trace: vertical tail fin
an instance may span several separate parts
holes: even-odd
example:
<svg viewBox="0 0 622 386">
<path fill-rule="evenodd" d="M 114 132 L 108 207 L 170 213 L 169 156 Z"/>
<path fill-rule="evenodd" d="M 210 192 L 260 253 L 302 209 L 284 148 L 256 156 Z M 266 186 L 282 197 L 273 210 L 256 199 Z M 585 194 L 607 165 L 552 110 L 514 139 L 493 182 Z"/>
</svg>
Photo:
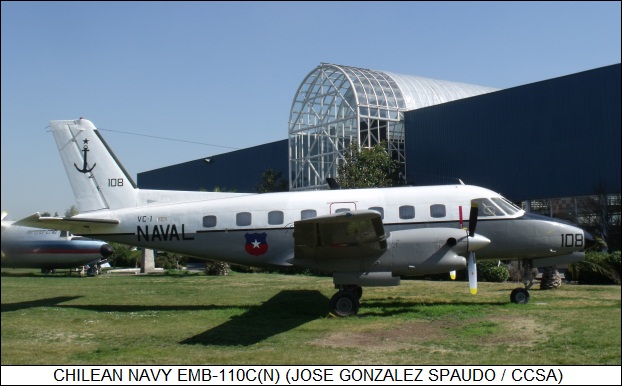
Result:
<svg viewBox="0 0 622 386">
<path fill-rule="evenodd" d="M 64 120 L 50 121 L 50 125 L 67 174 L 73 190 L 79 211 L 86 212 L 103 209 L 119 209 L 129 207 L 135 207 L 137 202 L 137 188 L 133 180 L 125 170 L 105 142 L 94 125 L 90 121 L 83 119 L 77 120 Z"/>
</svg>

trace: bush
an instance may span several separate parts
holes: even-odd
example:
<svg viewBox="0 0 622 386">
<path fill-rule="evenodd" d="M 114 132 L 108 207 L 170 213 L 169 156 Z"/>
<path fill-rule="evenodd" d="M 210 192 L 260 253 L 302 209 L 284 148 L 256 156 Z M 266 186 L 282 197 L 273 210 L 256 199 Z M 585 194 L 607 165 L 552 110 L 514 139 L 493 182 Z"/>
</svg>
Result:
<svg viewBox="0 0 622 386">
<path fill-rule="evenodd" d="M 217 261 L 209 260 L 205 262 L 205 267 L 204 271 L 206 275 L 211 276 L 227 276 L 230 272 L 230 267 L 228 263 Z"/>
<path fill-rule="evenodd" d="M 503 282 L 507 281 L 510 275 L 508 268 L 502 264 L 500 266 L 496 260 L 485 260 L 477 262 L 477 267 L 478 281 L 495 282 Z"/>
<path fill-rule="evenodd" d="M 505 264 L 498 265 L 498 260 L 479 260 L 477 263 L 477 273 L 478 281 L 487 282 L 503 282 L 507 281 L 510 275 L 509 270 Z M 443 273 L 439 274 L 433 274 L 420 277 L 415 277 L 412 279 L 447 281 L 451 280 L 449 273 Z M 456 280 L 461 281 L 468 281 L 468 269 L 461 269 L 456 272 Z"/>
<path fill-rule="evenodd" d="M 112 257 L 107 260 L 112 261 L 112 265 L 116 267 L 135 267 L 141 260 L 141 251 L 134 248 L 134 247 L 127 245 L 118 243 L 110 242 L 109 244 L 113 247 L 114 253 Z"/>
<path fill-rule="evenodd" d="M 154 260 L 155 267 L 162 268 L 165 270 L 180 270 L 183 265 L 187 263 L 188 258 L 184 256 L 179 254 L 163 252 L 164 253 L 158 253 Z"/>
<path fill-rule="evenodd" d="M 580 284 L 621 284 L 620 274 L 621 266 L 621 255 L 619 250 L 612 253 L 600 252 L 586 252 L 586 258 L 582 261 L 569 264 L 566 274 L 568 280 L 576 281 Z"/>
</svg>

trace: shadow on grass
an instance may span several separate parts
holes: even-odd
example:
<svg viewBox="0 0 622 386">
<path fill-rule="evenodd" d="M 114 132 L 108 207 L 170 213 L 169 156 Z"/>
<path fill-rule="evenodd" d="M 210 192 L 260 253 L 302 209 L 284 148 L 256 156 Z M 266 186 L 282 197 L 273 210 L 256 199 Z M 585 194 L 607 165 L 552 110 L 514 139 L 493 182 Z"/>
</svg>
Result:
<svg viewBox="0 0 622 386">
<path fill-rule="evenodd" d="M 372 316 L 383 317 L 388 317 L 406 314 L 419 315 L 425 316 L 436 313 L 441 314 L 455 313 L 459 309 L 475 312 L 481 309 L 481 306 L 505 306 L 510 302 L 457 302 L 453 301 L 443 302 L 429 302 L 423 303 L 406 301 L 384 300 L 378 300 L 366 302 L 362 300 L 361 307 L 357 317 L 368 317 Z"/>
<path fill-rule="evenodd" d="M 249 346 L 273 336 L 293 329 L 308 322 L 327 315 L 328 299 L 318 291 L 304 290 L 286 290 L 277 294 L 267 301 L 258 306 L 250 306 L 249 310 L 243 314 L 232 318 L 223 324 L 205 332 L 182 341 L 181 344 L 193 344 L 233 346 L 238 345 Z M 187 311 L 196 310 L 203 311 L 239 308 L 249 308 L 249 306 L 203 305 L 173 305 L 169 306 L 147 305 L 112 305 L 108 304 L 96 305 L 74 305 L 62 303 L 81 298 L 82 296 L 66 297 L 56 297 L 23 302 L 3 304 L 1 306 L 2 313 L 38 307 L 53 307 L 83 309 L 98 312 L 134 312 L 157 311 Z"/>
<path fill-rule="evenodd" d="M 2 304 L 2 312 L 6 312 L 15 311 L 28 308 L 41 307 L 50 307 L 69 308 L 93 311 L 98 312 L 107 312 L 134 313 L 153 311 L 196 311 L 225 310 L 239 308 L 247 308 L 247 306 L 206 305 L 168 305 L 164 306 L 152 305 L 113 305 L 109 304 L 95 305 L 85 305 L 81 304 L 75 305 L 70 305 L 58 304 L 80 298 L 83 296 L 77 296 L 75 297 L 59 297 L 25 302 Z"/>
<path fill-rule="evenodd" d="M 327 309 L 328 299 L 318 291 L 304 290 L 286 290 L 279 293 L 259 306 L 252 308 L 244 314 L 234 317 L 219 326 L 180 342 L 182 344 L 194 344 L 228 346 L 249 346 L 281 333 L 285 332 L 311 321 L 327 315 Z"/>
<path fill-rule="evenodd" d="M 38 307 L 62 307 L 58 304 L 65 302 L 77 299 L 83 296 L 67 296 L 65 297 L 59 297 L 43 299 L 15 303 L 1 304 L 1 311 L 2 313 Z"/>
<path fill-rule="evenodd" d="M 227 310 L 239 308 L 248 309 L 245 313 L 233 317 L 225 323 L 180 342 L 180 344 L 196 345 L 235 346 L 250 346 L 274 336 L 294 329 L 311 321 L 328 316 L 329 299 L 318 291 L 310 290 L 283 290 L 259 306 L 209 305 L 131 305 L 95 304 L 61 304 L 83 297 L 77 296 L 56 297 L 15 303 L 2 304 L 2 313 L 38 307 L 53 307 L 83 309 L 98 312 L 121 312 L 172 311 L 192 311 Z M 481 306 L 504 306 L 506 302 L 434 302 L 424 303 L 387 299 L 383 300 L 362 301 L 359 317 L 388 317 L 405 314 L 419 315 L 424 318 L 455 313 L 459 309 L 476 312 L 473 308 L 481 309 Z"/>
</svg>

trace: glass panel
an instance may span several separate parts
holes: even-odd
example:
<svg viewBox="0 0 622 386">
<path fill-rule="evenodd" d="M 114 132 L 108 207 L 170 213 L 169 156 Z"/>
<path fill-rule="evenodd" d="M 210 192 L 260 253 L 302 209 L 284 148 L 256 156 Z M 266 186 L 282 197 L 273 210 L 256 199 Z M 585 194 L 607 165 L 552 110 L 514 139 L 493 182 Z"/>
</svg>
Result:
<svg viewBox="0 0 622 386">
<path fill-rule="evenodd" d="M 496 206 L 490 199 L 486 198 L 480 198 L 474 200 L 478 205 L 478 217 L 486 217 L 503 216 L 506 214 Z"/>
<path fill-rule="evenodd" d="M 403 220 L 412 219 L 415 217 L 415 210 L 414 206 L 406 205 L 407 206 L 403 206 L 399 207 L 399 215 L 400 219 L 405 219 Z"/>
<path fill-rule="evenodd" d="M 282 211 L 270 211 L 268 214 L 268 221 L 269 225 L 276 225 L 283 224 L 284 220 L 284 215 Z"/>
<path fill-rule="evenodd" d="M 520 209 L 510 202 L 502 198 L 492 198 L 492 201 L 502 208 L 506 213 L 511 215 L 517 213 Z"/>
<path fill-rule="evenodd" d="M 430 206 L 430 213 L 431 217 L 436 218 L 441 218 L 446 216 L 446 209 L 445 205 L 441 204 L 435 204 Z"/>
<path fill-rule="evenodd" d="M 216 216 L 213 215 L 203 216 L 203 227 L 209 228 L 210 227 L 215 227 L 217 224 L 217 220 Z"/>
<path fill-rule="evenodd" d="M 236 214 L 236 225 L 241 226 L 247 226 L 251 225 L 251 219 L 252 217 L 250 212 L 241 212 Z"/>
<path fill-rule="evenodd" d="M 317 213 L 316 210 L 310 209 L 306 210 L 301 211 L 301 219 L 305 219 L 317 217 Z"/>
</svg>

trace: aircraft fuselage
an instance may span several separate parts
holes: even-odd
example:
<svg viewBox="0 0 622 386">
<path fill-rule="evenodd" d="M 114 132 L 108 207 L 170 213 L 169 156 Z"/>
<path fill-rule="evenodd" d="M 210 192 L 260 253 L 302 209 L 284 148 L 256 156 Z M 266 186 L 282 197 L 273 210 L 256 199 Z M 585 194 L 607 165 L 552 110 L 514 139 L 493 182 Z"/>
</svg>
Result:
<svg viewBox="0 0 622 386">
<path fill-rule="evenodd" d="M 37 268 L 46 269 L 75 268 L 96 262 L 112 254 L 112 248 L 104 242 L 70 235 L 65 231 L 24 227 L 12 225 L 8 222 L 3 221 L 2 240 L 2 268 Z"/>
<path fill-rule="evenodd" d="M 491 243 L 477 252 L 478 259 L 540 258 L 570 254 L 585 248 L 585 235 L 580 228 L 548 218 L 530 215 L 510 204 L 499 195 L 487 189 L 463 185 L 450 186 L 410 187 L 255 194 L 173 204 L 152 204 L 137 208 L 87 213 L 83 217 L 94 218 L 115 218 L 120 220 L 113 233 L 101 232 L 95 228 L 86 228 L 80 233 L 90 237 L 244 265 L 259 266 L 304 266 L 329 273 L 350 270 L 353 265 L 362 271 L 389 271 L 396 275 L 421 275 L 444 272 L 466 267 L 464 259 L 452 261 L 435 261 L 433 254 L 444 247 L 448 237 L 468 226 L 468 211 L 472 200 L 486 200 L 488 206 L 480 210 L 477 233 L 489 239 Z M 358 257 L 314 264 L 309 261 L 298 261 L 294 257 L 294 221 L 337 213 L 360 210 L 372 210 L 381 213 L 387 241 L 387 251 L 381 256 L 368 259 Z M 503 208 L 492 203 L 492 198 L 503 203 Z"/>
</svg>

